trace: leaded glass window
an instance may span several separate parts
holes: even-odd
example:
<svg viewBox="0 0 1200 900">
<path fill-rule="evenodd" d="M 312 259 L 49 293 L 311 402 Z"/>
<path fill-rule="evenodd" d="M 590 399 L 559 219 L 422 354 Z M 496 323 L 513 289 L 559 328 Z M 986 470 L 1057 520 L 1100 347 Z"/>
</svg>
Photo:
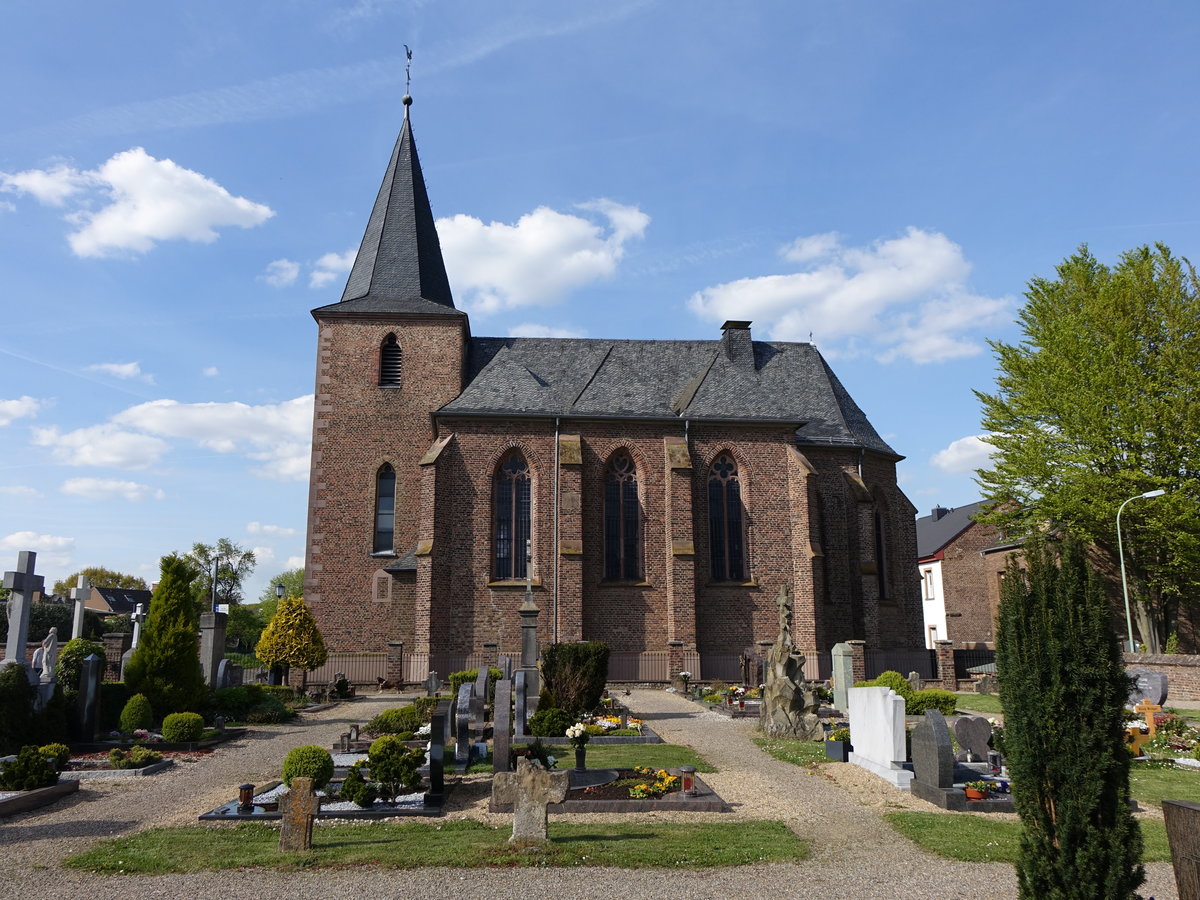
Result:
<svg viewBox="0 0 1200 900">
<path fill-rule="evenodd" d="M 515 451 L 506 456 L 497 470 L 494 481 L 494 577 L 498 580 L 521 579 L 526 577 L 526 541 L 531 537 L 531 480 L 528 464 L 520 453 Z"/>
<path fill-rule="evenodd" d="M 605 473 L 604 516 L 605 560 L 604 577 L 608 580 L 642 580 L 642 565 L 640 539 L 640 514 L 636 468 L 629 452 L 621 450 L 610 459 Z"/>
<path fill-rule="evenodd" d="M 736 463 L 730 454 L 722 453 L 713 463 L 709 471 L 708 490 L 710 554 L 711 576 L 714 581 L 742 581 L 746 579 L 744 520 L 739 476 Z"/>
</svg>

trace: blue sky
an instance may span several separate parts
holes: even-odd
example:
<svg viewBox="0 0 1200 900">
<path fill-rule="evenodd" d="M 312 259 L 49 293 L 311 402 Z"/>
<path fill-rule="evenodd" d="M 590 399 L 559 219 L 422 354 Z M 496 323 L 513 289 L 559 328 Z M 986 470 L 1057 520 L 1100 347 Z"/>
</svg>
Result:
<svg viewBox="0 0 1200 900">
<path fill-rule="evenodd" d="M 264 4 L 12 1 L 0 38 L 5 127 L 0 132 L 0 267 L 4 315 L 0 346 L 0 567 L 13 568 L 18 549 L 34 549 L 50 581 L 88 564 L 154 577 L 160 555 L 226 536 L 260 552 L 249 596 L 303 557 L 315 327 L 308 310 L 338 299 L 402 117 L 406 43 L 412 50 L 413 125 L 454 291 L 476 335 L 541 334 L 637 338 L 715 338 L 724 319 L 752 319 L 756 339 L 814 340 L 873 423 L 900 454 L 902 485 L 920 511 L 977 500 L 971 470 L 986 461 L 973 389 L 990 390 L 995 372 L 985 339 L 1016 340 L 1013 319 L 1026 284 L 1086 242 L 1103 261 L 1153 240 L 1194 258 L 1200 233 L 1195 167 L 1200 10 L 1195 4 L 883 2 L 469 2 L 285 0 Z"/>
</svg>

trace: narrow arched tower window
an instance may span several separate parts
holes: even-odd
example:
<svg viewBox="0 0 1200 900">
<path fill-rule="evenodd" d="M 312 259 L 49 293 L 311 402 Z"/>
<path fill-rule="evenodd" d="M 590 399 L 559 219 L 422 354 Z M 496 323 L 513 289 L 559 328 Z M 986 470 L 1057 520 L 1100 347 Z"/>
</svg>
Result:
<svg viewBox="0 0 1200 900">
<path fill-rule="evenodd" d="M 876 570 L 879 600 L 886 601 L 891 599 L 889 571 L 888 544 L 884 518 L 877 507 L 874 514 Z"/>
<path fill-rule="evenodd" d="M 730 454 L 722 452 L 713 463 L 709 471 L 708 490 L 711 576 L 714 581 L 744 581 L 746 576 L 744 529 L 744 519 L 739 476 L 736 463 Z"/>
<path fill-rule="evenodd" d="M 642 580 L 640 544 L 640 514 L 636 467 L 628 451 L 620 450 L 611 458 L 605 471 L 604 528 L 605 580 Z"/>
<path fill-rule="evenodd" d="M 494 540 L 494 577 L 498 580 L 520 579 L 526 577 L 525 545 L 531 534 L 531 480 L 528 464 L 519 451 L 512 451 L 501 461 L 494 478 L 493 536 Z"/>
<path fill-rule="evenodd" d="M 394 536 L 396 487 L 396 476 L 394 468 L 390 464 L 385 464 L 378 470 L 376 482 L 373 553 L 387 553 L 394 552 Z"/>
<path fill-rule="evenodd" d="M 402 351 L 395 334 L 389 334 L 382 344 L 380 351 L 379 382 L 380 386 L 396 387 L 400 386 L 402 375 Z"/>
</svg>

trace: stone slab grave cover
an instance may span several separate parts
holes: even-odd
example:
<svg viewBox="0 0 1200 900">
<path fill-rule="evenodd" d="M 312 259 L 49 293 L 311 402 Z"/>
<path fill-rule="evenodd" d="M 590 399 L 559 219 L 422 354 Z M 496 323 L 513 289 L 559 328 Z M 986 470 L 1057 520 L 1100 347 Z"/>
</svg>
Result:
<svg viewBox="0 0 1200 900">
<path fill-rule="evenodd" d="M 513 833 L 509 842 L 526 841 L 544 842 L 548 839 L 547 828 L 547 805 L 565 800 L 569 783 L 569 771 L 544 770 L 539 764 L 523 757 L 518 759 L 516 772 L 503 772 L 495 775 L 493 781 L 493 804 L 512 804 L 514 815 Z"/>
<path fill-rule="evenodd" d="M 903 765 L 906 759 L 905 740 L 905 704 L 903 699 L 887 687 L 873 686 L 848 689 L 849 718 L 854 749 L 849 755 L 848 761 L 880 776 L 897 788 L 908 790 L 914 774 Z"/>
<path fill-rule="evenodd" d="M 1126 705 L 1132 708 L 1143 700 L 1148 700 L 1152 703 L 1161 706 L 1166 702 L 1168 694 L 1168 680 L 1165 674 L 1139 667 L 1127 669 L 1127 674 L 1135 679 L 1135 683 L 1130 691 Z"/>
<path fill-rule="evenodd" d="M 313 789 L 313 779 L 306 777 L 296 777 L 292 781 L 289 791 L 281 797 L 279 805 L 282 816 L 279 850 L 283 852 L 307 851 L 311 849 L 313 822 L 319 810 L 320 802 Z"/>
<path fill-rule="evenodd" d="M 1200 804 L 1182 801 L 1164 800 L 1162 807 L 1180 900 L 1200 900 Z"/>
<path fill-rule="evenodd" d="M 985 762 L 988 758 L 989 743 L 992 731 L 991 725 L 987 718 L 980 716 L 960 716 L 954 720 L 953 728 L 955 737 L 961 749 L 957 760 L 961 762 Z"/>
</svg>

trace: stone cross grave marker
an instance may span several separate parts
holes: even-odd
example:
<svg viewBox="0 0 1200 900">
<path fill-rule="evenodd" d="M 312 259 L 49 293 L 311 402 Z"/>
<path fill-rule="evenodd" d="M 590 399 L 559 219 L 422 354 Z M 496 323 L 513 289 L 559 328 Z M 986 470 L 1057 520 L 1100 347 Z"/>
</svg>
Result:
<svg viewBox="0 0 1200 900">
<path fill-rule="evenodd" d="M 493 801 L 498 804 L 512 804 L 514 815 L 513 833 L 509 842 L 526 841 L 546 842 L 547 838 L 547 804 L 562 802 L 566 797 L 569 781 L 569 772 L 546 770 L 537 763 L 521 756 L 517 761 L 517 772 L 502 772 L 493 776 Z"/>
<path fill-rule="evenodd" d="M 434 697 L 440 690 L 442 685 L 441 680 L 435 671 L 431 670 L 424 683 L 424 687 L 428 697 Z"/>
<path fill-rule="evenodd" d="M 6 649 L 5 664 L 16 664 L 25 665 L 25 654 L 30 622 L 30 609 L 34 593 L 43 591 L 44 577 L 35 574 L 36 551 L 21 551 L 18 555 L 17 571 L 4 572 L 3 587 L 12 591 L 7 606 L 9 628 Z M 32 672 L 27 666 L 27 673 L 33 682 Z"/>
<path fill-rule="evenodd" d="M 1200 900 L 1200 804 L 1173 800 L 1163 800 L 1162 807 L 1178 891 L 1179 900 Z"/>
<path fill-rule="evenodd" d="M 140 642 L 142 624 L 145 620 L 147 616 L 144 603 L 137 603 L 131 618 L 133 631 L 132 634 L 131 649 L 136 650 Z"/>
<path fill-rule="evenodd" d="M 70 596 L 74 603 L 72 638 L 83 638 L 85 620 L 84 613 L 86 606 L 86 602 L 91 592 L 90 582 L 86 576 L 80 574 L 77 581 L 77 586 L 70 591 Z"/>
<path fill-rule="evenodd" d="M 1146 722 L 1150 739 L 1153 739 L 1156 735 L 1156 731 L 1155 714 L 1161 711 L 1162 707 L 1148 700 L 1144 700 L 1135 707 L 1134 711 L 1143 716 Z"/>
<path fill-rule="evenodd" d="M 962 750 L 959 761 L 970 762 L 982 762 L 987 760 L 988 746 L 992 731 L 990 722 L 983 716 L 960 716 L 953 722 L 954 734 Z"/>
<path fill-rule="evenodd" d="M 292 781 L 289 791 L 280 798 L 279 805 L 282 817 L 279 848 L 281 852 L 307 851 L 311 849 L 313 824 L 316 815 L 319 810 L 319 799 L 313 791 L 313 779 L 306 777 L 295 777 Z"/>
<path fill-rule="evenodd" d="M 953 788 L 955 761 L 948 727 L 944 717 L 938 710 L 926 710 L 924 721 L 918 723 L 912 734 L 912 758 L 915 781 L 927 786 L 942 789 Z"/>
<path fill-rule="evenodd" d="M 502 678 L 496 684 L 493 715 L 493 773 L 509 772 L 510 735 L 512 714 L 511 709 L 512 681 Z"/>
</svg>

